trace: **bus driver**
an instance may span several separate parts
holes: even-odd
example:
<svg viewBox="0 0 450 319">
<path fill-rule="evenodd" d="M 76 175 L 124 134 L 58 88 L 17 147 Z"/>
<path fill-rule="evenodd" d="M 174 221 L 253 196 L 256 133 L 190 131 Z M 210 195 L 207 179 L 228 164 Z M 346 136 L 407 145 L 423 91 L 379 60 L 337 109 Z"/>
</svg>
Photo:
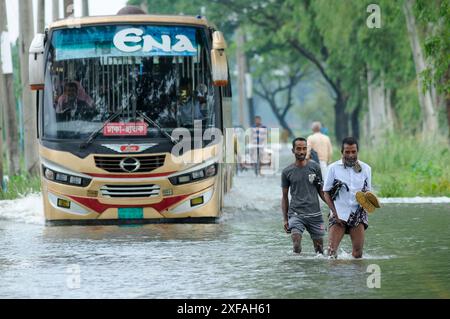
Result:
<svg viewBox="0 0 450 319">
<path fill-rule="evenodd" d="M 78 85 L 74 82 L 69 82 L 64 85 L 64 91 L 63 95 L 59 98 L 58 103 L 56 107 L 56 112 L 61 120 L 66 120 L 66 121 L 80 117 L 80 118 L 87 119 L 85 118 L 91 119 L 95 116 L 96 110 L 92 107 L 91 107 L 83 100 L 78 97 Z"/>
</svg>

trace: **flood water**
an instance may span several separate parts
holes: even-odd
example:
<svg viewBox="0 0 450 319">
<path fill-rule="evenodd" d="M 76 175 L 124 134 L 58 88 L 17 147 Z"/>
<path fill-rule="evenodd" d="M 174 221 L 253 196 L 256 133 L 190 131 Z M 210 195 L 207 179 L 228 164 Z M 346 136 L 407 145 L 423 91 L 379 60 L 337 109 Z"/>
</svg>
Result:
<svg viewBox="0 0 450 319">
<path fill-rule="evenodd" d="M 351 257 L 351 242 L 347 235 L 342 242 L 339 258 L 335 261 L 315 255 L 309 235 L 305 235 L 302 243 L 303 251 L 301 255 L 293 255 L 289 236 L 283 232 L 280 205 L 280 175 L 255 178 L 248 172 L 236 178 L 233 191 L 227 196 L 225 213 L 217 225 L 155 225 L 133 226 L 45 227 L 39 195 L 32 195 L 16 201 L 0 202 L 0 298 L 406 298 L 450 298 L 450 204 L 386 204 L 370 216 L 363 260 L 356 260 Z M 368 288 L 370 269 L 379 269 L 380 288 Z"/>
</svg>

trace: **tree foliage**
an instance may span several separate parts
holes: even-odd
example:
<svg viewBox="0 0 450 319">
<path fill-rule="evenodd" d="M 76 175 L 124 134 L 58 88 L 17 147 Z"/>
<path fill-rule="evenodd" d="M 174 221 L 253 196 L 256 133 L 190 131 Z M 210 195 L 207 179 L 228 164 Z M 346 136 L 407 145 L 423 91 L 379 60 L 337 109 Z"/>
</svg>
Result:
<svg viewBox="0 0 450 319">
<path fill-rule="evenodd" d="M 146 0 L 150 12 L 196 15 L 203 12 L 222 29 L 229 40 L 233 39 L 234 32 L 238 27 L 245 30 L 248 40 L 244 48 L 249 57 L 251 71 L 257 82 L 271 83 L 276 91 L 278 78 L 274 75 L 273 70 L 283 69 L 283 65 L 291 70 L 296 70 L 307 64 L 309 68 L 314 69 L 309 80 L 316 79 L 318 73 L 327 87 L 327 91 L 334 101 L 335 125 L 341 127 L 336 129 L 336 135 L 348 134 L 360 129 L 354 126 L 351 131 L 348 126 L 351 120 L 357 118 L 361 120 L 367 112 L 367 70 L 372 72 L 375 84 L 382 81 L 384 86 L 392 92 L 392 104 L 398 119 L 397 128 L 413 133 L 421 127 L 421 118 L 417 92 L 412 89 L 419 76 L 424 76 L 429 85 L 434 85 L 449 97 L 450 75 L 449 67 L 450 55 L 450 6 L 448 0 L 438 0 L 434 1 L 416 0 L 416 15 L 421 24 L 423 45 L 429 61 L 429 68 L 423 75 L 416 74 L 401 1 L 381 0 L 377 2 L 381 10 L 381 28 L 369 28 L 366 22 L 369 15 L 367 8 L 374 1 L 366 0 L 343 0 L 337 1 L 315 0 L 214 0 L 206 2 L 199 0 L 184 0 L 162 1 Z M 142 2 L 138 0 L 131 0 L 136 4 Z"/>
<path fill-rule="evenodd" d="M 429 86 L 434 84 L 440 92 L 450 95 L 450 1 L 446 0 L 429 1 L 423 0 L 418 0 L 416 7 L 417 14 L 424 30 L 425 36 L 424 44 L 425 52 L 430 61 L 430 66 L 423 74 L 427 84 Z"/>
</svg>

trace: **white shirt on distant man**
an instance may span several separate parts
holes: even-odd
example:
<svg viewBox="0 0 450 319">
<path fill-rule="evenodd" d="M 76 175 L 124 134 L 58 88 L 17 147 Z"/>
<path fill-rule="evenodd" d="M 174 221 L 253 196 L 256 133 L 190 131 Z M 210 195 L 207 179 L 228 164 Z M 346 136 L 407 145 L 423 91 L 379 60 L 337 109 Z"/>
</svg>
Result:
<svg viewBox="0 0 450 319">
<path fill-rule="evenodd" d="M 317 153 L 319 158 L 319 162 L 323 178 L 326 176 L 328 163 L 330 163 L 332 159 L 332 145 L 329 137 L 325 135 L 320 132 L 321 125 L 318 121 L 313 124 L 313 130 L 314 134 L 308 137 L 307 140 L 308 148 L 307 157 L 310 158 L 310 151 L 312 147 Z"/>
</svg>

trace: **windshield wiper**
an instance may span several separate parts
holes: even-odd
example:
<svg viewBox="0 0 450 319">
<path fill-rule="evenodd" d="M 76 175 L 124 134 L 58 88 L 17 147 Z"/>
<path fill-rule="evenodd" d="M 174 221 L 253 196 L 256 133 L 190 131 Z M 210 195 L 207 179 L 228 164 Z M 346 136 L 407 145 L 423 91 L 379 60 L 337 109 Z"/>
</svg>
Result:
<svg viewBox="0 0 450 319">
<path fill-rule="evenodd" d="M 161 128 L 162 127 L 150 118 L 140 111 L 138 111 L 135 113 L 139 115 L 143 118 L 148 122 L 154 126 L 165 136 L 169 139 L 170 139 L 173 144 L 175 145 L 179 143 L 179 141 L 178 141 L 165 131 Z"/>
<path fill-rule="evenodd" d="M 80 149 L 86 149 L 93 141 L 100 132 L 110 123 L 122 114 L 123 110 L 124 109 L 121 109 L 117 111 L 107 119 L 104 123 L 101 128 L 91 134 L 86 140 L 86 141 L 80 144 Z"/>
</svg>

